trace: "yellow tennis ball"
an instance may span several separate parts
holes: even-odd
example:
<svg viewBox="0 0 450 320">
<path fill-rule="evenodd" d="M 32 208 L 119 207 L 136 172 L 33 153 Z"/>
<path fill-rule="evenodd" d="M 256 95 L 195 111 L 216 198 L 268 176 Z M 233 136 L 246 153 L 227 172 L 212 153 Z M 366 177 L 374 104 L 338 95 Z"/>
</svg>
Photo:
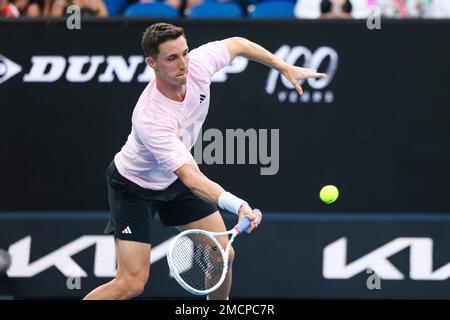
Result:
<svg viewBox="0 0 450 320">
<path fill-rule="evenodd" d="M 339 191 L 337 187 L 333 185 L 327 185 L 322 188 L 320 192 L 320 199 L 327 204 L 330 204 L 337 200 L 337 199 L 339 195 Z"/>
</svg>

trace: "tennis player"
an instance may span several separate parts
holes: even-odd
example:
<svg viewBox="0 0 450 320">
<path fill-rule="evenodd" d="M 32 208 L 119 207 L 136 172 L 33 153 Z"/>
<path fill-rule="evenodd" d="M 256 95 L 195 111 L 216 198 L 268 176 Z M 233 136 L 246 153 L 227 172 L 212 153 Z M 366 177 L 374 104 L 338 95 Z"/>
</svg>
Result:
<svg viewBox="0 0 450 320">
<path fill-rule="evenodd" d="M 307 78 L 321 78 L 327 75 L 311 70 L 287 64 L 260 46 L 246 39 L 238 37 L 207 43 L 189 52 L 186 36 L 182 28 L 166 23 L 156 23 L 147 28 L 142 37 L 142 44 L 147 64 L 155 71 L 155 78 L 144 89 L 133 111 L 131 132 L 125 145 L 115 156 L 107 170 L 108 199 L 112 214 L 104 232 L 115 235 L 117 270 L 115 279 L 95 289 L 87 295 L 84 299 L 129 299 L 141 294 L 149 278 L 151 245 L 151 228 L 153 216 L 157 211 L 163 226 L 174 226 L 181 230 L 196 228 L 216 232 L 223 232 L 227 230 L 217 207 L 236 213 L 240 221 L 246 216 L 252 221 L 247 233 L 251 231 L 261 223 L 262 216 L 253 210 L 246 201 L 223 189 L 220 185 L 203 175 L 189 151 L 195 143 L 200 129 L 198 124 L 204 122 L 209 108 L 211 79 L 214 73 L 229 64 L 235 56 L 240 55 L 280 71 L 295 87 L 298 93 L 303 94 L 298 81 Z M 231 286 L 234 251 L 230 252 L 230 267 L 225 281 L 219 289 L 209 294 L 208 299 L 228 299 Z M 194 138 L 187 142 L 180 139 L 187 133 Z M 225 236 L 219 240 L 224 248 L 229 238 Z"/>
</svg>

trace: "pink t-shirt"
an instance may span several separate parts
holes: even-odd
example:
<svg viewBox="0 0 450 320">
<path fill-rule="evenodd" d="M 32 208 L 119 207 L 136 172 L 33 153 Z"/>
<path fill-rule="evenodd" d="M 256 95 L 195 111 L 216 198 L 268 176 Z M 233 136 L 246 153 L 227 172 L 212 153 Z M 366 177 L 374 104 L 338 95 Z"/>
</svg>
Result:
<svg viewBox="0 0 450 320">
<path fill-rule="evenodd" d="M 189 63 L 186 96 L 182 102 L 177 102 L 166 97 L 157 89 L 155 80 L 150 81 L 142 93 L 134 109 L 132 117 L 132 129 L 126 143 L 115 156 L 114 160 L 119 173 L 129 180 L 144 188 L 155 190 L 164 190 L 178 178 L 173 172 L 193 158 L 189 150 L 193 147 L 209 109 L 211 79 L 214 73 L 230 63 L 230 57 L 226 45 L 221 41 L 214 41 L 201 46 L 189 52 Z"/>
</svg>

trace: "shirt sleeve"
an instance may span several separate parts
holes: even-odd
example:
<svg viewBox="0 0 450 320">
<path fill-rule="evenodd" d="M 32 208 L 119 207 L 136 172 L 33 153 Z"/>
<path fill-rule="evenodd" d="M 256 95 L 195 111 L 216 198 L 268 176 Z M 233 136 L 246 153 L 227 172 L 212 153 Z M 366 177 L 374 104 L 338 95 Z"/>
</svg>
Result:
<svg viewBox="0 0 450 320">
<path fill-rule="evenodd" d="M 194 65 L 201 72 L 204 77 L 211 79 L 213 75 L 221 69 L 226 66 L 230 63 L 230 57 L 228 49 L 223 41 L 213 41 L 205 44 L 195 49 L 190 52 L 190 63 Z"/>
<path fill-rule="evenodd" d="M 141 118 L 148 119 L 140 122 L 137 131 L 139 138 L 144 145 L 154 156 L 158 163 L 164 170 L 172 172 L 193 159 L 193 157 L 181 140 L 177 137 L 177 118 L 158 115 L 157 112 L 150 117 L 146 116 Z"/>
</svg>

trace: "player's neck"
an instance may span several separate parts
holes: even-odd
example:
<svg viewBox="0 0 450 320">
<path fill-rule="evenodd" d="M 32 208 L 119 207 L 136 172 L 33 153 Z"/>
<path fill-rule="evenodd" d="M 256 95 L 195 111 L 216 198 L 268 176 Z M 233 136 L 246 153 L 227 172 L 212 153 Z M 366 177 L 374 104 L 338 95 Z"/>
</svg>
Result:
<svg viewBox="0 0 450 320">
<path fill-rule="evenodd" d="M 186 85 L 176 86 L 172 84 L 158 78 L 156 78 L 156 86 L 159 91 L 166 97 L 170 99 L 178 102 L 182 102 L 184 99 L 186 94 L 186 90 L 187 86 Z"/>
</svg>

